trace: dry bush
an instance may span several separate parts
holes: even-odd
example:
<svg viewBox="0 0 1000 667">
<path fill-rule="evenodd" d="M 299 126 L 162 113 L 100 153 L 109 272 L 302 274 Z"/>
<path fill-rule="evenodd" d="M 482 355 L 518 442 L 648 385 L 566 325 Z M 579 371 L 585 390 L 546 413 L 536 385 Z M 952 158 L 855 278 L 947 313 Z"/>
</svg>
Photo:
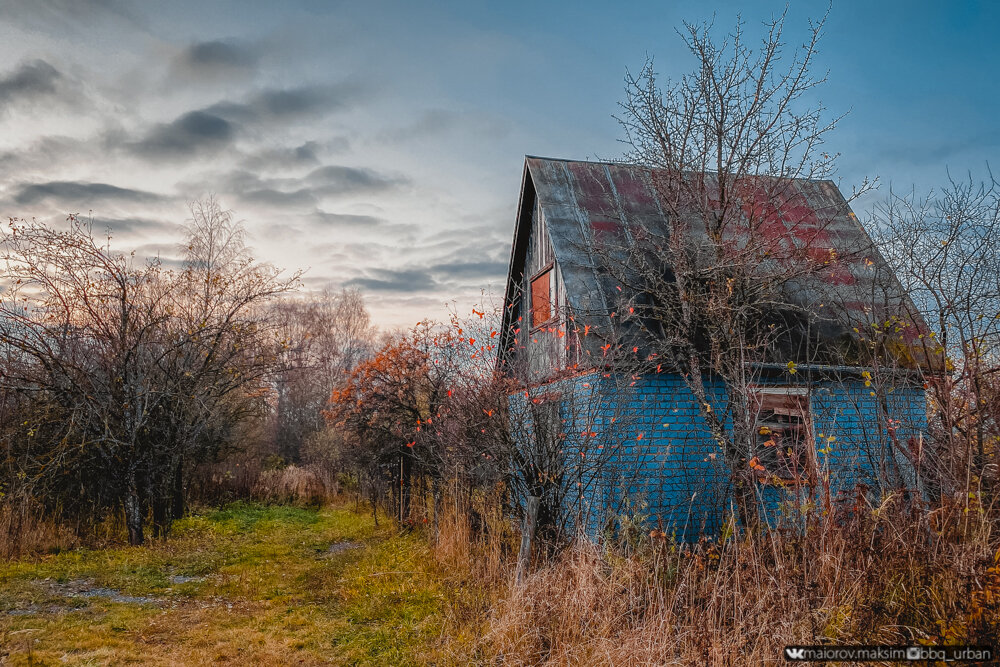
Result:
<svg viewBox="0 0 1000 667">
<path fill-rule="evenodd" d="M 59 523 L 45 513 L 36 503 L 29 499 L 18 498 L 12 500 L 6 498 L 0 506 L 0 559 L 13 559 L 30 554 L 51 553 L 73 548 L 81 542 L 77 532 L 67 525 Z"/>
<path fill-rule="evenodd" d="M 952 509 L 940 509 L 934 523 L 967 526 L 959 540 L 952 531 L 932 528 L 925 515 L 915 516 L 902 510 L 900 498 L 890 498 L 880 507 L 837 519 L 831 516 L 810 521 L 806 533 L 777 532 L 764 536 L 739 536 L 721 545 L 705 540 L 696 545 L 677 545 L 655 531 L 629 556 L 620 548 L 580 541 L 517 585 L 494 588 L 505 593 L 490 612 L 484 650 L 509 664 L 553 665 L 754 664 L 779 661 L 783 647 L 789 644 L 840 643 L 868 644 L 943 643 L 996 644 L 1000 627 L 1000 570 L 996 540 L 985 522 Z"/>
<path fill-rule="evenodd" d="M 253 490 L 262 470 L 261 457 L 254 453 L 249 453 L 245 455 L 231 456 L 222 461 L 202 464 L 191 472 L 188 488 L 188 501 L 194 504 L 212 505 L 239 500 L 247 500 L 252 498 Z"/>
<path fill-rule="evenodd" d="M 304 506 L 318 506 L 330 501 L 337 495 L 338 487 L 335 479 L 314 469 L 292 465 L 282 468 L 262 471 L 253 484 L 250 497 L 259 501 Z"/>
</svg>

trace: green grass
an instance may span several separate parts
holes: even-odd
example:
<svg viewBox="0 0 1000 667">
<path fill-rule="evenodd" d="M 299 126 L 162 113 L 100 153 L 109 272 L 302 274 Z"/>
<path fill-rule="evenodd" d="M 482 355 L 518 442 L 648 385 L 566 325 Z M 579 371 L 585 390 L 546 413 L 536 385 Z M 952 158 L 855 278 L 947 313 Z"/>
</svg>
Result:
<svg viewBox="0 0 1000 667">
<path fill-rule="evenodd" d="M 464 662 L 463 650 L 443 636 L 450 587 L 422 537 L 374 527 L 371 516 L 336 507 L 319 510 L 236 504 L 177 521 L 169 540 L 136 547 L 76 551 L 0 564 L 0 664 L 203 664 L 211 662 L 242 664 L 407 664 Z M 120 602 L 104 597 L 78 597 L 72 593 L 97 588 L 111 589 L 129 597 L 153 600 Z M 336 554 L 327 553 L 331 544 L 346 541 L 362 545 Z M 193 577 L 186 582 L 171 577 Z"/>
</svg>

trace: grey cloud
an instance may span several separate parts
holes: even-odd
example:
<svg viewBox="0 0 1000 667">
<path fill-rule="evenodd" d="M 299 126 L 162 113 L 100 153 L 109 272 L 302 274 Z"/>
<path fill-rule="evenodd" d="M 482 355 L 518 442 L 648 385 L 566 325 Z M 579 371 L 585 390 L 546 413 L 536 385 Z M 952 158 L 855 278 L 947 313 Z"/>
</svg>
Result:
<svg viewBox="0 0 1000 667">
<path fill-rule="evenodd" d="M 240 196 L 244 201 L 277 207 L 292 206 L 314 206 L 317 202 L 316 195 L 309 189 L 299 189 L 291 191 L 283 191 L 267 187 L 243 191 Z"/>
<path fill-rule="evenodd" d="M 270 120 L 281 120 L 293 117 L 324 114 L 346 108 L 360 99 L 366 93 L 366 88 L 358 83 L 346 82 L 341 84 L 327 85 L 309 85 L 285 89 L 267 89 L 260 91 L 241 102 L 223 101 L 209 107 L 203 111 L 234 121 L 248 123 L 257 123 Z"/>
<path fill-rule="evenodd" d="M 160 234 L 178 234 L 182 226 L 173 222 L 144 218 L 131 218 L 111 219 L 95 218 L 95 226 L 106 229 L 110 229 L 112 233 L 127 236 L 146 236 Z"/>
<path fill-rule="evenodd" d="M 430 268 L 431 273 L 446 276 L 450 278 L 494 278 L 504 276 L 509 268 L 506 262 L 490 261 L 480 261 L 478 262 L 457 262 L 436 264 Z"/>
<path fill-rule="evenodd" d="M 330 102 L 335 102 L 333 90 L 321 87 L 303 87 L 303 88 L 283 90 L 270 90 L 264 91 L 255 98 L 254 102 L 261 110 L 273 116 L 298 115 L 311 112 L 322 107 Z"/>
<path fill-rule="evenodd" d="M 396 270 L 376 269 L 369 272 L 369 277 L 361 277 L 350 280 L 345 283 L 346 287 L 356 286 L 372 291 L 406 293 L 414 292 L 429 291 L 436 289 L 438 285 L 426 271 L 416 270 Z"/>
<path fill-rule="evenodd" d="M 430 244 L 425 239 L 423 247 L 429 252 L 440 253 L 438 263 L 445 266 L 450 265 L 454 266 L 467 263 L 471 261 L 494 262 L 504 262 L 505 269 L 510 250 L 510 242 L 494 240 L 485 235 L 478 235 L 471 231 L 464 238 L 451 241 L 438 241 Z"/>
<path fill-rule="evenodd" d="M 288 178 L 278 178 L 262 179 L 254 172 L 247 170 L 235 170 L 214 179 L 222 184 L 224 189 L 235 194 L 247 202 L 278 207 L 298 206 L 315 208 L 318 199 L 312 188 L 304 186 L 302 179 Z M 199 190 L 203 188 L 203 182 L 185 184 L 185 188 L 191 190 Z"/>
<path fill-rule="evenodd" d="M 175 158 L 187 158 L 203 152 L 209 152 L 231 145 L 243 127 L 270 121 L 286 121 L 294 117 L 324 113 L 346 106 L 363 90 L 361 86 L 351 83 L 329 86 L 306 86 L 289 89 L 268 89 L 257 93 L 243 102 L 222 101 L 204 108 L 187 112 L 170 122 L 156 125 L 142 139 L 132 142 L 124 142 L 128 150 L 137 156 L 149 159 Z M 284 159 L 297 159 L 306 164 L 318 162 L 316 142 L 308 142 L 279 156 Z"/>
<path fill-rule="evenodd" d="M 235 170 L 215 179 L 223 184 L 225 189 L 250 202 L 274 206 L 295 206 L 316 208 L 321 199 L 327 196 L 360 195 L 387 191 L 407 181 L 401 177 L 384 175 L 372 170 L 340 166 L 326 166 L 314 170 L 304 177 L 262 178 L 252 171 L 244 169 Z M 335 215 L 317 210 L 314 214 L 314 221 L 326 224 L 352 222 L 345 218 L 330 217 Z M 376 218 L 368 216 L 356 216 L 354 222 L 368 224 L 375 222 Z M 184 187 L 189 190 L 199 190 L 204 187 L 202 183 L 188 183 Z"/>
<path fill-rule="evenodd" d="M 316 186 L 326 194 L 339 194 L 384 191 L 406 183 L 406 179 L 402 177 L 384 175 L 369 169 L 331 165 L 316 169 L 306 177 L 307 182 Z"/>
<path fill-rule="evenodd" d="M 179 69 L 194 75 L 207 75 L 212 76 L 252 70 L 257 63 L 260 56 L 247 46 L 238 43 L 220 40 L 209 41 L 193 43 L 181 52 L 176 63 Z"/>
<path fill-rule="evenodd" d="M 239 169 L 227 173 L 216 179 L 222 181 L 227 189 L 240 193 L 265 187 L 274 187 L 278 184 L 286 181 L 289 179 L 262 179 L 255 173 L 251 171 Z"/>
<path fill-rule="evenodd" d="M 19 175 L 23 177 L 27 171 L 49 171 L 55 166 L 74 160 L 89 159 L 94 149 L 94 143 L 64 136 L 53 135 L 42 137 L 23 148 L 16 150 L 7 150 L 0 154 L 0 175 L 11 176 Z"/>
<path fill-rule="evenodd" d="M 313 166 L 319 163 L 318 152 L 320 148 L 319 144 L 313 140 L 294 147 L 268 148 L 250 156 L 243 163 L 249 169 L 284 168 L 291 168 L 303 166 Z"/>
<path fill-rule="evenodd" d="M 15 203 L 22 205 L 32 204 L 45 200 L 55 200 L 79 208 L 96 201 L 113 201 L 148 204 L 163 201 L 166 197 L 152 192 L 115 186 L 110 184 L 73 181 L 52 181 L 23 185 L 14 198 Z"/>
<path fill-rule="evenodd" d="M 324 226 L 344 226 L 367 227 L 384 224 L 384 219 L 368 215 L 346 214 L 331 213 L 321 210 L 317 210 L 310 216 L 313 221 Z"/>
<path fill-rule="evenodd" d="M 280 236 L 291 238 L 296 237 L 302 234 L 302 230 L 299 228 L 292 225 L 278 223 L 280 224 L 269 225 L 266 231 L 269 238 Z"/>
<path fill-rule="evenodd" d="M 235 128 L 230 122 L 220 117 L 204 111 L 193 111 L 184 114 L 170 123 L 155 126 L 144 139 L 128 145 L 129 150 L 138 156 L 150 158 L 184 158 L 200 152 L 221 148 L 231 143 L 235 136 Z"/>
<path fill-rule="evenodd" d="M 444 250 L 453 249 L 455 253 L 453 261 L 460 261 L 465 255 L 466 250 L 465 246 L 472 242 L 479 256 L 487 255 L 495 257 L 508 256 L 510 249 L 510 233 L 506 224 L 502 223 L 494 224 L 477 224 L 470 220 L 461 220 L 461 224 L 431 234 L 426 238 L 427 244 L 432 244 Z"/>
<path fill-rule="evenodd" d="M 48 63 L 40 59 L 23 63 L 17 68 L 0 79 L 0 98 L 5 107 L 22 100 L 32 100 L 53 95 L 58 92 L 59 84 L 63 77 L 61 73 Z"/>
</svg>

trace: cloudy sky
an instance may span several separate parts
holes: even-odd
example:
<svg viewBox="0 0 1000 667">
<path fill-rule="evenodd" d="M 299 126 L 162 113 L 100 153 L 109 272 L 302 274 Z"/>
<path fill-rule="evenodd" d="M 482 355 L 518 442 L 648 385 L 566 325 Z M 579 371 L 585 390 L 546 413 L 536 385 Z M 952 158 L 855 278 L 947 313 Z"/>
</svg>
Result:
<svg viewBox="0 0 1000 667">
<path fill-rule="evenodd" d="M 466 307 L 484 290 L 503 287 L 524 154 L 572 158 L 616 158 L 622 153 L 615 114 L 626 68 L 637 69 L 649 53 L 663 75 L 678 74 L 690 66 L 673 29 L 682 22 L 712 19 L 728 27 L 741 10 L 752 32 L 758 20 L 784 8 L 784 2 L 649 2 L 319 2 L 128 2 L 124 0 L 0 0 L 0 216 L 35 217 L 59 225 L 69 212 L 93 216 L 96 227 L 112 229 L 117 246 L 168 259 L 177 255 L 177 226 L 187 218 L 187 202 L 214 193 L 246 223 L 257 257 L 289 269 L 304 269 L 306 288 L 358 286 L 380 325 L 395 326 L 444 315 L 446 301 Z M 834 3 L 819 63 L 831 72 L 822 99 L 834 114 L 851 111 L 827 144 L 843 155 L 839 175 L 846 190 L 867 175 L 897 189 L 929 188 L 952 174 L 983 173 L 1000 142 L 997 32 L 1000 14 L 994 2 L 838 1 Z M 801 37 L 808 3 L 790 9 L 787 35 Z"/>
</svg>

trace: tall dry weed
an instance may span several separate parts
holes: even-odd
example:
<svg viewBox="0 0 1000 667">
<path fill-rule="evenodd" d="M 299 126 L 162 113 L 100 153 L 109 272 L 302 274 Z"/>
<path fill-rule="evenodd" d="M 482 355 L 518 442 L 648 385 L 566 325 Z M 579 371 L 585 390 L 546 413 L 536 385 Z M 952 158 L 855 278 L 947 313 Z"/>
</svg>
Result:
<svg viewBox="0 0 1000 667">
<path fill-rule="evenodd" d="M 881 506 L 845 514 L 807 517 L 804 530 L 778 530 L 762 535 L 737 535 L 720 544 L 706 539 L 697 544 L 677 544 L 657 531 L 645 537 L 637 548 L 579 540 L 516 585 L 511 576 L 509 546 L 489 552 L 483 542 L 468 538 L 468 526 L 458 519 L 442 520 L 437 555 L 456 567 L 467 562 L 467 575 L 495 597 L 478 608 L 479 618 L 464 619 L 483 628 L 481 655 L 513 665 L 560 665 L 763 664 L 780 662 L 784 645 L 807 643 L 882 644 L 965 642 L 995 644 L 1000 626 L 1000 561 L 991 527 L 982 514 L 971 520 L 960 508 L 941 509 L 935 517 L 907 512 L 901 498 L 888 498 Z"/>
</svg>

